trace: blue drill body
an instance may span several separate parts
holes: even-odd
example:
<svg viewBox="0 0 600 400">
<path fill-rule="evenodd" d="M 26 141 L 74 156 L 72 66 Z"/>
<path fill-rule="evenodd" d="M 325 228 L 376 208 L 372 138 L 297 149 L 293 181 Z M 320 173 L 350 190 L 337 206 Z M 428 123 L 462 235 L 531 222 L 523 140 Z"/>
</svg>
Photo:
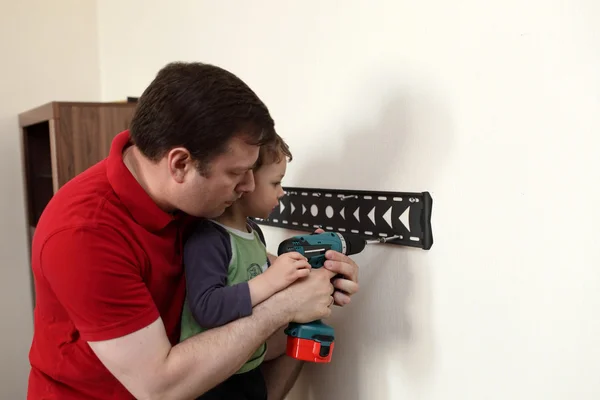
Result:
<svg viewBox="0 0 600 400">
<path fill-rule="evenodd" d="M 280 243 L 278 250 L 278 255 L 290 252 L 297 252 L 306 257 L 312 268 L 322 268 L 326 260 L 325 254 L 329 249 L 348 255 L 359 253 L 363 250 L 366 244 L 365 240 L 355 235 L 349 235 L 332 232 L 326 232 L 295 236 Z M 304 324 L 290 323 L 284 332 L 288 335 L 288 343 L 287 354 L 295 358 L 315 362 L 330 362 L 333 347 L 335 334 L 333 328 L 319 320 Z"/>
<path fill-rule="evenodd" d="M 346 243 L 344 237 L 338 234 L 329 232 L 327 233 L 295 236 L 281 243 L 278 250 L 278 255 L 288 252 L 298 252 L 307 258 L 312 268 L 321 268 L 326 260 L 325 256 L 326 250 L 333 250 L 345 254 L 346 250 Z"/>
</svg>

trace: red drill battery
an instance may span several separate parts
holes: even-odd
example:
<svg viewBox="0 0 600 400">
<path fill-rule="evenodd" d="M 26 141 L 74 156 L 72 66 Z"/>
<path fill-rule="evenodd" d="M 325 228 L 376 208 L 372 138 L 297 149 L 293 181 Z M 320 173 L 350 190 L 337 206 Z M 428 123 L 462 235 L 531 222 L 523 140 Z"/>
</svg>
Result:
<svg viewBox="0 0 600 400">
<path fill-rule="evenodd" d="M 286 354 L 293 358 L 310 362 L 327 363 L 331 361 L 334 345 L 334 330 L 331 326 L 324 324 L 322 321 L 319 320 L 304 324 L 293 323 L 289 324 L 285 331 L 288 336 L 287 341 Z"/>
<path fill-rule="evenodd" d="M 293 358 L 309 362 L 324 363 L 329 363 L 331 360 L 332 354 L 334 347 L 334 342 L 326 343 L 310 339 L 306 339 L 289 336 L 287 339 L 287 355 Z"/>
</svg>

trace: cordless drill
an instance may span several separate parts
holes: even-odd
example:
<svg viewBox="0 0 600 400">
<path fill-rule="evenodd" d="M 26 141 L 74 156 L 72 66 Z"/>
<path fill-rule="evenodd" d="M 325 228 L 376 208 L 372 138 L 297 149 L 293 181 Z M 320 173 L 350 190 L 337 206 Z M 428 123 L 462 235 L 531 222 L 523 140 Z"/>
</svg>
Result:
<svg viewBox="0 0 600 400">
<path fill-rule="evenodd" d="M 295 236 L 280 243 L 278 250 L 278 255 L 290 252 L 297 252 L 306 257 L 312 268 L 322 268 L 326 259 L 325 254 L 329 249 L 348 255 L 360 253 L 365 247 L 366 241 L 359 236 L 355 235 L 342 234 L 334 232 L 326 232 Z M 334 346 L 334 329 L 320 320 L 302 324 L 293 322 L 289 324 L 285 330 L 287 337 L 287 347 L 286 352 L 288 356 L 305 361 L 324 363 L 330 362 Z"/>
</svg>

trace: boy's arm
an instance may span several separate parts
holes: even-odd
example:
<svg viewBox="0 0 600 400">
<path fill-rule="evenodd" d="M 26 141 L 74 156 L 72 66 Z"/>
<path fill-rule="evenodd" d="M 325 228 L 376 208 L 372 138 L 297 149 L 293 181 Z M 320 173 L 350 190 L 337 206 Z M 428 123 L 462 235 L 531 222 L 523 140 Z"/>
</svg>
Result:
<svg viewBox="0 0 600 400">
<path fill-rule="evenodd" d="M 304 256 L 287 254 L 283 257 L 287 260 L 280 260 L 281 265 L 277 266 L 278 272 L 274 274 L 272 267 L 278 257 L 272 254 L 267 251 L 267 270 L 262 274 L 250 280 L 249 285 L 253 307 L 289 285 L 296 279 L 307 276 L 308 271 L 298 271 L 299 267 L 304 264 L 310 269 L 310 266 L 306 264 Z M 261 228 L 252 218 L 248 218 L 247 221 L 251 228 L 255 230 L 264 246 L 266 247 L 266 240 Z"/>
<path fill-rule="evenodd" d="M 184 262 L 186 278 L 187 299 L 191 312 L 198 324 L 205 328 L 214 328 L 251 314 L 253 305 L 251 300 L 250 289 L 247 282 L 242 282 L 231 286 L 227 286 L 228 271 L 232 256 L 231 244 L 229 234 L 223 229 L 207 221 L 199 224 L 196 230 L 186 242 L 184 250 Z"/>
</svg>

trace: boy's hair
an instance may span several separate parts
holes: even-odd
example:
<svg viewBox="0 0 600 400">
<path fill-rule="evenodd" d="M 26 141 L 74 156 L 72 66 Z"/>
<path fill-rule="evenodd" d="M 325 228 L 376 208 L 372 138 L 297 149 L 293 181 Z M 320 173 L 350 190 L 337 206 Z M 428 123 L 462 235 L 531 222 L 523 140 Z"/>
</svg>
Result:
<svg viewBox="0 0 600 400">
<path fill-rule="evenodd" d="M 147 158 L 156 162 L 174 147 L 182 146 L 190 152 L 200 171 L 206 172 L 206 168 L 212 159 L 225 151 L 229 140 L 237 134 L 244 134 L 244 140 L 251 144 L 260 146 L 273 140 L 275 136 L 274 122 L 266 106 L 252 90 L 239 78 L 227 70 L 209 64 L 176 62 L 167 65 L 161 69 L 139 99 L 130 127 L 130 135 L 133 142 Z"/>
<path fill-rule="evenodd" d="M 262 167 L 262 166 L 280 162 L 285 156 L 290 163 L 292 160 L 292 155 L 286 142 L 277 134 L 275 134 L 275 138 L 267 143 L 262 145 L 259 151 L 259 155 L 256 163 L 253 169 L 256 171 Z"/>
</svg>

